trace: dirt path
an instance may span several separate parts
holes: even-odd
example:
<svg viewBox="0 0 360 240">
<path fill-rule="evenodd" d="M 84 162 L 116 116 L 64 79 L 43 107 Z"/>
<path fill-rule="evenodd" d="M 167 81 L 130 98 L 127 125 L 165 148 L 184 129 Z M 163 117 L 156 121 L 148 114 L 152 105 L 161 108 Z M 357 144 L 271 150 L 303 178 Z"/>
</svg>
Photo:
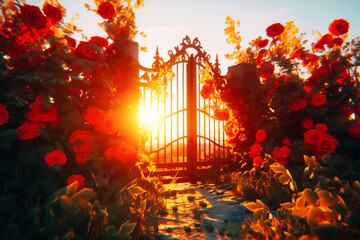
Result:
<svg viewBox="0 0 360 240">
<path fill-rule="evenodd" d="M 241 205 L 242 200 L 234 195 L 231 184 L 225 184 L 220 186 L 210 185 L 192 185 L 189 183 L 179 183 L 166 186 L 166 205 L 168 214 L 160 218 L 159 233 L 154 235 L 154 239 L 165 240 L 174 239 L 231 239 L 236 237 L 236 232 L 241 226 L 241 222 L 247 216 L 251 216 L 251 212 Z"/>
</svg>

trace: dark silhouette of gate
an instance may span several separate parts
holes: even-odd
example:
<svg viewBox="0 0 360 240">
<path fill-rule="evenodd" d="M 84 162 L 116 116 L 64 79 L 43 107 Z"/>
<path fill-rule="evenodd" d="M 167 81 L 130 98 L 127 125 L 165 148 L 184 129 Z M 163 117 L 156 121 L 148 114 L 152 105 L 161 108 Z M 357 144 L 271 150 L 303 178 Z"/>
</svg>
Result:
<svg viewBox="0 0 360 240">
<path fill-rule="evenodd" d="M 165 62 L 159 55 L 157 48 L 152 68 L 147 68 L 140 65 L 139 67 L 142 72 L 140 79 L 140 86 L 142 93 L 140 108 L 140 113 L 151 115 L 153 123 L 152 129 L 148 130 L 148 138 L 143 140 L 144 149 L 152 155 L 159 175 L 173 176 L 175 175 L 193 183 L 197 183 L 197 171 L 219 164 L 224 164 L 229 150 L 225 145 L 224 121 L 214 119 L 212 111 L 208 106 L 209 100 L 201 98 L 200 91 L 202 86 L 200 73 L 206 66 L 215 84 L 221 88 L 225 82 L 225 77 L 221 75 L 217 56 L 214 65 L 210 61 L 210 55 L 202 49 L 200 41 L 196 38 L 191 40 L 187 35 L 179 46 L 175 47 L 175 51 L 168 51 L 169 59 Z M 158 86 L 159 82 L 164 84 L 163 89 L 155 89 L 150 86 Z"/>
</svg>

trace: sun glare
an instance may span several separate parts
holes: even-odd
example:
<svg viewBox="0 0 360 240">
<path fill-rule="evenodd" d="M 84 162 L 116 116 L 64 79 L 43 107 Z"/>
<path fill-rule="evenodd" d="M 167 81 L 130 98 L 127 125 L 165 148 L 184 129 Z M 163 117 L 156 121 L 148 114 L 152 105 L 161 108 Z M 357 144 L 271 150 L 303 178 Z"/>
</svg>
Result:
<svg viewBox="0 0 360 240">
<path fill-rule="evenodd" d="M 144 109 L 140 108 L 139 113 L 139 117 L 140 125 L 145 128 L 149 130 L 156 131 L 160 126 L 161 122 L 161 118 L 160 113 L 156 112 L 157 111 L 152 111 L 148 109 Z"/>
</svg>

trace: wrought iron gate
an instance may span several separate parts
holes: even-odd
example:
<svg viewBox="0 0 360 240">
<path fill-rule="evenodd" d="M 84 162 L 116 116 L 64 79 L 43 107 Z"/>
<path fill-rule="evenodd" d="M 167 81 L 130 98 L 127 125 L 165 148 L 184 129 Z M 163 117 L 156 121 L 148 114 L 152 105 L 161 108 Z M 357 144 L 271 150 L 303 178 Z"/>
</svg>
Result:
<svg viewBox="0 0 360 240">
<path fill-rule="evenodd" d="M 227 156 L 228 150 L 225 144 L 224 121 L 215 120 L 209 108 L 205 108 L 209 100 L 201 99 L 200 94 L 201 85 L 200 81 L 200 70 L 207 65 L 215 82 L 219 88 L 224 85 L 225 77 L 221 75 L 217 56 L 214 65 L 210 61 L 210 55 L 202 49 L 200 41 L 196 38 L 192 42 L 187 35 L 179 46 L 175 47 L 175 52 L 168 51 L 169 59 L 166 63 L 156 50 L 155 60 L 151 68 L 140 66 L 142 73 L 140 78 L 142 95 L 140 106 L 140 112 L 149 114 L 154 118 L 161 115 L 158 119 L 152 120 L 156 123 L 155 129 L 148 130 L 148 139 L 144 140 L 143 144 L 146 151 L 155 154 L 154 158 L 158 175 L 175 175 L 186 178 L 192 182 L 196 182 L 197 170 L 218 164 L 223 164 Z M 152 89 L 150 85 L 161 80 L 166 86 L 162 89 Z M 170 70 L 174 73 L 172 77 L 165 73 L 165 69 Z"/>
</svg>

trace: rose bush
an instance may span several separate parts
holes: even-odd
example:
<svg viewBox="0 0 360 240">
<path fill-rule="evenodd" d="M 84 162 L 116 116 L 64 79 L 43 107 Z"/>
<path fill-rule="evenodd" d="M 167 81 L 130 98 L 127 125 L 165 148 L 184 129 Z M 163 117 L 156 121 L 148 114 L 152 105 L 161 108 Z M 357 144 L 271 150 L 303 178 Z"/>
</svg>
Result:
<svg viewBox="0 0 360 240">
<path fill-rule="evenodd" d="M 227 55 L 231 59 L 252 65 L 256 69 L 256 73 L 244 72 L 248 79 L 260 79 L 260 85 L 255 85 L 249 89 L 250 85 L 246 85 L 248 94 L 237 95 L 230 82 L 225 87 L 214 90 L 210 97 L 214 101 L 222 100 L 230 111 L 230 118 L 226 125 L 225 130 L 228 136 L 228 142 L 232 148 L 234 153 L 240 153 L 238 158 L 248 162 L 247 170 L 252 167 L 254 158 L 268 153 L 273 155 L 274 160 L 286 164 L 291 168 L 304 164 L 302 160 L 302 154 L 316 155 L 318 160 L 330 153 L 344 153 L 348 151 L 354 152 L 348 161 L 351 166 L 358 170 L 356 148 L 358 141 L 357 137 L 358 119 L 356 107 L 360 101 L 358 84 L 359 76 L 356 69 L 359 64 L 359 38 L 350 42 L 346 42 L 347 33 L 349 29 L 349 23 L 343 19 L 338 19 L 329 24 L 329 32 L 320 37 L 318 41 L 313 44 L 310 50 L 305 49 L 303 36 L 297 36 L 298 30 L 291 21 L 283 25 L 277 22 L 266 29 L 266 35 L 274 39 L 266 49 L 266 38 L 259 37 L 251 42 L 248 49 L 235 52 Z M 229 20 L 230 25 L 228 29 L 229 38 L 236 38 L 237 34 Z M 262 141 L 263 130 L 267 135 L 266 141 Z M 248 152 L 249 159 L 244 158 L 242 152 Z M 283 145 L 285 140 L 291 143 L 286 145 L 286 152 Z"/>
<path fill-rule="evenodd" d="M 242 79 L 232 78 L 231 72 L 226 84 L 215 89 L 209 98 L 216 103 L 221 100 L 230 113 L 230 117 L 225 127 L 229 145 L 239 169 L 231 174 L 232 181 L 238 194 L 246 200 L 256 202 L 244 202 L 245 207 L 254 212 L 254 219 L 245 222 L 239 232 L 239 239 L 355 239 L 360 237 L 358 221 L 359 202 L 350 199 L 354 196 L 358 196 L 359 187 L 360 130 L 359 109 L 360 95 L 358 66 L 360 65 L 360 37 L 347 42 L 349 23 L 343 19 L 337 19 L 329 24 L 329 32 L 321 36 L 308 49 L 302 35 L 298 35 L 299 31 L 291 21 L 285 24 L 276 23 L 266 28 L 264 34 L 272 38 L 270 45 L 265 45 L 266 38 L 260 37 L 252 41 L 248 49 L 241 49 L 239 33 L 235 29 L 234 21 L 227 19 L 229 27 L 225 29 L 229 43 L 235 43 L 235 51 L 226 57 L 236 61 L 246 77 Z M 278 209 L 275 217 L 271 212 L 268 205 Z M 252 74 L 250 66 L 257 71 Z M 252 85 L 256 80 L 261 83 Z M 242 81 L 242 85 L 233 81 Z M 346 207 L 346 212 L 341 213 Z"/>
<path fill-rule="evenodd" d="M 130 235 L 138 240 L 157 226 L 155 215 L 162 204 L 160 195 L 161 185 L 154 179 L 140 171 L 141 161 L 145 161 L 149 165 L 149 159 L 146 155 L 138 156 L 137 145 L 136 112 L 139 97 L 136 61 L 127 50 L 137 32 L 134 20 L 134 9 L 141 5 L 142 1 L 131 2 L 94 0 L 94 9 L 85 4 L 92 14 L 99 14 L 104 20 L 101 24 L 107 37 L 93 36 L 85 37 L 79 42 L 71 36 L 76 32 L 82 32 L 74 24 L 64 22 L 65 10 L 58 1 L 46 1 L 41 8 L 18 1 L 0 1 L 2 11 L 0 17 L 0 153 L 3 157 L 0 166 L 2 185 L 0 189 L 1 212 L 0 239 L 71 239 L 108 239 L 118 237 L 128 240 Z"/>
</svg>

